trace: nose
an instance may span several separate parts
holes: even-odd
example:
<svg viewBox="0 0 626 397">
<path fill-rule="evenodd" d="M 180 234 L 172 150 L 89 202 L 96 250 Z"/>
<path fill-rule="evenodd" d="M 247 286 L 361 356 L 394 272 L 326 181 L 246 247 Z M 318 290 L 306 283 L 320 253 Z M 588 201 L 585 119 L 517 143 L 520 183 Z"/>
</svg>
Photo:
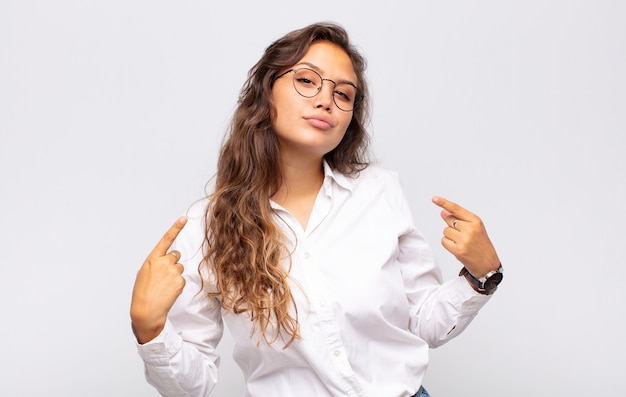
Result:
<svg viewBox="0 0 626 397">
<path fill-rule="evenodd" d="M 333 106 L 333 93 L 335 85 L 332 81 L 323 78 L 322 82 L 322 86 L 319 93 L 315 96 L 315 107 L 321 107 L 327 110 L 331 110 Z M 329 82 L 325 85 L 324 82 Z"/>
</svg>

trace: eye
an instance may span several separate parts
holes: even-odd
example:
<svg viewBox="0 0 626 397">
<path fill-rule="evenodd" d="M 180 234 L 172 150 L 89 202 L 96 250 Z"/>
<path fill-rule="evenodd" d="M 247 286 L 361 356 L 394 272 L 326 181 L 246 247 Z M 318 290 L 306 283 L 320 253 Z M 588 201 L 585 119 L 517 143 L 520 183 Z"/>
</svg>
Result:
<svg viewBox="0 0 626 397">
<path fill-rule="evenodd" d="M 296 81 L 301 84 L 306 85 L 312 85 L 315 83 L 309 79 L 305 77 L 296 77 Z"/>
<path fill-rule="evenodd" d="M 336 97 L 338 97 L 343 101 L 349 101 L 352 99 L 344 92 L 336 90 L 334 94 L 335 94 Z"/>
<path fill-rule="evenodd" d="M 356 90 L 352 85 L 348 84 L 338 84 L 335 88 L 334 94 L 335 98 L 348 103 L 353 101 L 356 95 Z"/>
<path fill-rule="evenodd" d="M 301 69 L 296 72 L 294 77 L 297 84 L 303 86 L 314 88 L 313 87 L 317 88 L 320 84 L 321 79 L 314 71 L 307 69 Z"/>
</svg>

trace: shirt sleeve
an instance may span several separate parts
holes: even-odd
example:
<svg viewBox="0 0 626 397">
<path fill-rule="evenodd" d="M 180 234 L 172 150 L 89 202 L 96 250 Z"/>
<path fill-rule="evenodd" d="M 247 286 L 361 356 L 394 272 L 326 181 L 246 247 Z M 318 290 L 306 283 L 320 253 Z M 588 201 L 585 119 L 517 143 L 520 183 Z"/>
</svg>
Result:
<svg viewBox="0 0 626 397">
<path fill-rule="evenodd" d="M 403 190 L 398 183 L 398 194 L 401 216 L 407 220 L 406 227 L 399 237 L 399 251 L 397 260 L 401 265 L 403 278 L 410 307 L 410 314 L 409 327 L 410 331 L 428 343 L 431 348 L 440 346 L 458 335 L 468 326 L 491 296 L 480 294 L 473 290 L 464 277 L 457 277 L 443 283 L 441 272 L 434 259 L 432 251 L 425 239 L 415 226 L 411 210 Z"/>
<path fill-rule="evenodd" d="M 176 241 L 176 249 L 181 252 L 181 262 L 184 266 L 185 287 L 170 311 L 164 329 L 156 338 L 142 345 L 137 344 L 138 352 L 145 365 L 145 375 L 148 382 L 156 388 L 162 396 L 207 396 L 216 384 L 219 364 L 219 355 L 216 348 L 223 334 L 223 326 L 219 302 L 215 299 L 209 299 L 204 291 L 198 269 L 198 265 L 202 258 L 202 235 L 198 229 L 200 221 L 190 219 Z"/>
<path fill-rule="evenodd" d="M 438 347 L 460 334 L 472 321 L 486 302 L 490 299 L 490 296 L 480 294 L 473 290 L 463 277 L 457 277 L 442 284 L 431 292 L 417 309 L 415 314 L 410 321 L 413 332 L 426 341 L 431 348 Z"/>
</svg>

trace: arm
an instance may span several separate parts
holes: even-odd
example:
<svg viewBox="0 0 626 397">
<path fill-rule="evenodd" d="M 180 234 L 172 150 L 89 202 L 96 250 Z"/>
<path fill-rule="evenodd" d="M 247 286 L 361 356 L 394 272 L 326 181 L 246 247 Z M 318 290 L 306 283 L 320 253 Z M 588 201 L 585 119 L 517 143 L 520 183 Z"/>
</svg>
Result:
<svg viewBox="0 0 626 397">
<path fill-rule="evenodd" d="M 138 343 L 138 352 L 144 361 L 146 378 L 162 395 L 173 396 L 207 396 L 216 383 L 219 357 L 215 349 L 221 338 L 223 330 L 220 307 L 218 301 L 210 301 L 201 289 L 201 280 L 197 270 L 202 257 L 202 242 L 201 221 L 190 219 L 188 225 L 182 230 L 186 220 L 181 218 L 173 227 L 175 234 L 169 231 L 148 258 L 138 273 L 131 306 L 131 319 Z M 166 253 L 176 238 L 176 249 Z M 168 266 L 180 271 L 173 276 Z M 141 308 L 152 308 L 151 312 L 143 313 Z M 155 323 L 147 323 L 145 319 L 156 319 Z M 175 289 L 180 283 L 184 286 L 181 290 Z M 153 296 L 159 299 L 149 299 Z"/>
<path fill-rule="evenodd" d="M 427 244 L 414 227 L 400 237 L 399 261 L 403 264 L 403 275 L 408 297 L 411 307 L 410 330 L 423 339 L 432 347 L 438 347 L 461 333 L 469 324 L 488 300 L 489 296 L 477 293 L 463 277 L 458 277 L 442 284 L 441 275 Z M 450 226 L 444 230 L 443 246 L 457 257 L 469 271 L 479 277 L 489 272 L 492 267 L 498 268 L 499 260 L 479 218 L 459 206 L 437 196 L 432 202 L 443 207 L 442 216 Z M 455 219 L 462 219 L 464 223 L 461 231 L 450 228 Z M 405 200 L 401 206 L 407 217 L 412 217 Z M 460 220 L 454 224 L 460 229 Z"/>
</svg>

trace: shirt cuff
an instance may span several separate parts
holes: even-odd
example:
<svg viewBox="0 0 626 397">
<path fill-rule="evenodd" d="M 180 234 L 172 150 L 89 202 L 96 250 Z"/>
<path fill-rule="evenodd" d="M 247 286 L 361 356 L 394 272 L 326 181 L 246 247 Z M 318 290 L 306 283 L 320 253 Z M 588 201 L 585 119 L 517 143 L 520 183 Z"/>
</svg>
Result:
<svg viewBox="0 0 626 397">
<path fill-rule="evenodd" d="M 180 335 L 168 320 L 160 334 L 150 341 L 143 344 L 136 343 L 139 354 L 146 364 L 157 365 L 161 365 L 168 364 L 172 356 L 173 356 L 181 349 L 182 343 L 182 339 Z"/>
<path fill-rule="evenodd" d="M 494 295 L 489 295 L 481 294 L 474 290 L 463 276 L 459 276 L 451 282 L 455 286 L 451 289 L 454 291 L 451 295 L 451 299 L 454 305 L 458 309 L 461 314 L 468 314 L 477 312 Z"/>
</svg>

